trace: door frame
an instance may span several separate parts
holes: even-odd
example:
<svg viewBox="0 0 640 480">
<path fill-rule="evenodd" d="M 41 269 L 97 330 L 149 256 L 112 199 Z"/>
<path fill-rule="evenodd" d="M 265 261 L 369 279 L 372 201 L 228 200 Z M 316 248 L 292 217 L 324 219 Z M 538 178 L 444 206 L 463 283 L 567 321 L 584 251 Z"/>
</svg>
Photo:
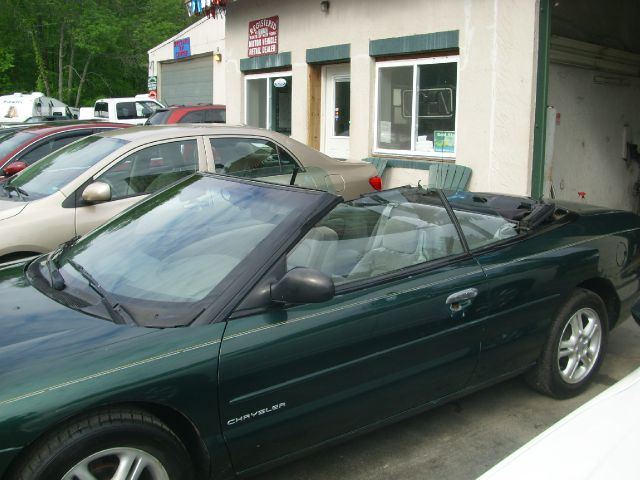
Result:
<svg viewBox="0 0 640 480">
<path fill-rule="evenodd" d="M 328 110 L 329 100 L 332 99 L 331 103 L 335 103 L 335 85 L 338 81 L 347 79 L 351 82 L 351 72 L 350 63 L 339 63 L 337 64 L 328 64 L 322 66 L 321 77 L 321 91 L 320 114 L 320 151 L 326 154 L 327 142 L 327 138 L 334 139 L 342 138 L 347 144 L 347 151 L 346 158 L 348 159 L 350 151 L 350 135 L 346 137 L 328 137 Z M 338 73 L 332 74 L 330 69 L 346 71 L 344 73 Z M 351 97 L 349 101 L 351 105 Z"/>
</svg>

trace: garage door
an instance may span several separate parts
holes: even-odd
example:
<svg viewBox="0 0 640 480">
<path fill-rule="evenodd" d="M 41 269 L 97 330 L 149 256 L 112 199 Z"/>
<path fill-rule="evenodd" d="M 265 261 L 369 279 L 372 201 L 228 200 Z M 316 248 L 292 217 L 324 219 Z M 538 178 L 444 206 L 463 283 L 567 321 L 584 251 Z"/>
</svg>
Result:
<svg viewBox="0 0 640 480">
<path fill-rule="evenodd" d="M 171 63 L 160 63 L 160 77 L 161 101 L 167 105 L 195 104 L 200 103 L 213 103 L 213 56 L 206 57 Z"/>
</svg>

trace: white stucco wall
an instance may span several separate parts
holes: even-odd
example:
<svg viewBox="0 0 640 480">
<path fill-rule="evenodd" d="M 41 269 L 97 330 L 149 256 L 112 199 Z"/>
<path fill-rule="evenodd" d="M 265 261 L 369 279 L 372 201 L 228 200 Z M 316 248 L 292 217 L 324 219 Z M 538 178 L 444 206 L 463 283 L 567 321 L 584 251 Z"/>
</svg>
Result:
<svg viewBox="0 0 640 480">
<path fill-rule="evenodd" d="M 552 64 L 550 68 L 549 103 L 561 117 L 555 127 L 551 165 L 546 174 L 550 176 L 554 187 L 556 198 L 581 202 L 578 192 L 586 192 L 585 201 L 592 204 L 637 211 L 638 198 L 633 191 L 634 184 L 639 180 L 639 170 L 637 161 L 624 162 L 622 158 L 622 146 L 623 128 L 626 123 L 630 129 L 632 143 L 640 143 L 640 79 L 596 72 L 581 68 Z M 624 85 L 606 85 L 594 83 L 594 77 L 619 79 Z"/>
<path fill-rule="evenodd" d="M 226 85 L 225 64 L 226 59 L 225 44 L 225 18 L 214 18 L 205 17 L 185 29 L 176 35 L 148 51 L 150 68 L 149 74 L 158 76 L 158 83 L 161 91 L 162 80 L 160 76 L 159 62 L 174 61 L 173 44 L 175 40 L 190 37 L 191 56 L 213 53 L 219 51 L 222 56 L 222 62 L 213 62 L 213 104 L 226 104 Z"/>
<path fill-rule="evenodd" d="M 279 15 L 279 52 L 291 52 L 293 77 L 292 137 L 304 142 L 307 138 L 307 109 L 308 67 L 306 63 L 306 49 L 346 43 L 351 44 L 351 158 L 362 158 L 372 155 L 375 97 L 375 60 L 369 56 L 369 40 L 454 30 L 460 31 L 457 125 L 457 146 L 456 163 L 473 168 L 470 189 L 521 194 L 530 193 L 537 44 L 536 30 L 539 1 L 535 0 L 397 0 L 350 0 L 332 1 L 328 13 L 320 12 L 320 2 L 315 0 L 239 0 L 228 4 L 226 20 L 227 38 L 227 118 L 230 123 L 242 123 L 244 118 L 243 91 L 243 77 L 239 67 L 240 59 L 247 57 L 248 21 Z"/>
</svg>

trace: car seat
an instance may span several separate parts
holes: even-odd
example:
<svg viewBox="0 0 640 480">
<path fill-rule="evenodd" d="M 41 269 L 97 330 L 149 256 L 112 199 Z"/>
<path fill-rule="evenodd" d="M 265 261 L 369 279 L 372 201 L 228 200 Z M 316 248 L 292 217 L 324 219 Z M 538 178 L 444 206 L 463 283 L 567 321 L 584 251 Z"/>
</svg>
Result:
<svg viewBox="0 0 640 480">
<path fill-rule="evenodd" d="M 430 226 L 427 222 L 411 217 L 398 216 L 389 218 L 381 228 L 382 232 L 374 240 L 375 247 L 366 253 L 353 269 L 348 276 L 349 279 L 368 278 L 417 264 L 427 260 L 425 253 L 425 229 Z"/>
</svg>

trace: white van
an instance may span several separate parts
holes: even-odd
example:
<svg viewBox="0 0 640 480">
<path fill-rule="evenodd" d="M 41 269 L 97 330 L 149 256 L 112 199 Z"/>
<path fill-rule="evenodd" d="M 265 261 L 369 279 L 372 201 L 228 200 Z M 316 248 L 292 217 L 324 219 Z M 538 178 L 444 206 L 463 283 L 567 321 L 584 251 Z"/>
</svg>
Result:
<svg viewBox="0 0 640 480">
<path fill-rule="evenodd" d="M 112 98 L 100 99 L 95 102 L 93 117 L 114 122 L 143 125 L 150 116 L 159 108 L 166 108 L 161 103 L 150 98 L 126 97 L 122 98 Z"/>
<path fill-rule="evenodd" d="M 31 117 L 46 117 L 50 116 L 71 117 L 71 112 L 66 104 L 54 98 L 46 97 L 42 92 L 34 92 L 30 94 L 16 93 L 9 95 L 0 96 L 0 123 L 20 123 L 25 121 Z"/>
</svg>

